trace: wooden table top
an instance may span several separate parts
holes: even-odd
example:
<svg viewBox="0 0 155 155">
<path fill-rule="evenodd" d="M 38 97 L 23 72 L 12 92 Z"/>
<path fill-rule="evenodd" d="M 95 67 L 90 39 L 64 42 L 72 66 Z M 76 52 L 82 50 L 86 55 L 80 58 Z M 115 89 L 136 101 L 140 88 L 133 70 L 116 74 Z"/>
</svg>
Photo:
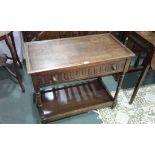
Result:
<svg viewBox="0 0 155 155">
<path fill-rule="evenodd" d="M 136 33 L 140 35 L 142 37 L 149 42 L 155 47 L 155 32 L 149 31 L 137 31 Z M 155 51 L 151 61 L 151 65 L 152 69 L 154 69 L 155 71 Z"/>
<path fill-rule="evenodd" d="M 100 62 L 108 61 L 117 60 L 124 58 L 128 58 L 134 56 L 134 54 L 110 34 L 106 34 L 92 35 L 87 36 L 77 37 L 71 38 L 57 39 L 42 41 L 40 41 L 25 43 L 25 53 L 27 68 L 28 73 L 31 74 L 46 71 L 61 69 L 69 67 L 73 67 L 83 65 L 90 64 L 94 64 Z"/>
<path fill-rule="evenodd" d="M 136 31 L 137 35 L 138 34 L 146 40 L 150 42 L 151 44 L 155 46 L 155 32 L 149 31 Z"/>
</svg>

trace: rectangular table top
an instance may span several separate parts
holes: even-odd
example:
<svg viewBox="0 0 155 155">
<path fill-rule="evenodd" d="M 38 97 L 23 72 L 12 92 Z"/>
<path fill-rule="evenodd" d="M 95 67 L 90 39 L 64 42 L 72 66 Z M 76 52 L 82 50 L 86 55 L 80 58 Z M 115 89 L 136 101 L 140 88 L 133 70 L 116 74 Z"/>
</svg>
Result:
<svg viewBox="0 0 155 155">
<path fill-rule="evenodd" d="M 61 68 L 61 69 L 69 67 L 73 67 L 82 65 L 107 61 L 118 60 L 124 58 L 128 58 L 134 56 L 134 54 L 122 44 L 117 40 L 112 35 L 108 33 L 109 34 L 103 34 L 93 35 L 78 37 L 60 39 L 56 39 L 43 41 L 38 41 L 25 43 L 25 53 L 27 69 L 29 74 L 37 73 L 45 71 L 56 70 Z"/>
</svg>

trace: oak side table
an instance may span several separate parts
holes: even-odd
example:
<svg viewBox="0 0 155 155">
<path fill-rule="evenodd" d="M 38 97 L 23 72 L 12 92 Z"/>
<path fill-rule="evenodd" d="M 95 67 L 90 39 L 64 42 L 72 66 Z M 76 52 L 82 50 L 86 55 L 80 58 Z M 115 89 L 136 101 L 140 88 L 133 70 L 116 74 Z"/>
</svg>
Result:
<svg viewBox="0 0 155 155">
<path fill-rule="evenodd" d="M 123 81 L 125 73 L 127 72 L 131 59 L 134 54 L 122 44 L 118 41 L 112 35 L 108 33 L 109 34 L 102 34 L 79 37 L 60 39 L 49 40 L 32 42 L 25 43 L 25 51 L 27 70 L 31 76 L 33 84 L 35 91 L 37 102 L 37 106 L 40 114 L 41 122 L 45 123 L 85 112 L 95 109 L 99 108 L 110 107 L 114 108 L 117 101 L 117 97 Z M 120 77 L 114 98 L 110 93 L 106 87 L 101 79 L 102 76 L 113 75 L 119 73 Z M 74 83 L 71 81 L 76 81 Z"/>
</svg>

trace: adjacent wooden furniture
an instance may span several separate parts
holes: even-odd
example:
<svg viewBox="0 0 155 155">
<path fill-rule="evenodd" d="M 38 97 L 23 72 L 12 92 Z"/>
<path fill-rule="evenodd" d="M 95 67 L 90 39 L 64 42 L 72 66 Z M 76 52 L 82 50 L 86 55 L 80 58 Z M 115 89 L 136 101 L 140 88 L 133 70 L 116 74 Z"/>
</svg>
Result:
<svg viewBox="0 0 155 155">
<path fill-rule="evenodd" d="M 37 41 L 46 40 L 54 39 L 63 38 L 73 37 L 82 36 L 96 34 L 102 34 L 107 32 L 105 31 L 23 31 L 22 34 L 23 32 L 23 37 L 25 42 L 35 41 L 39 40 Z"/>
<path fill-rule="evenodd" d="M 144 31 L 138 31 L 136 32 L 132 32 L 128 33 L 127 37 L 133 41 L 140 47 L 140 51 L 137 60 L 135 64 L 135 67 L 139 68 L 142 72 L 139 78 L 135 88 L 132 96 L 130 101 L 130 105 L 132 103 L 139 89 L 139 88 L 143 82 L 151 66 L 153 70 L 154 68 L 155 70 L 155 34 L 154 32 Z M 141 66 L 138 66 L 142 51 L 146 53 L 146 56 Z"/>
<path fill-rule="evenodd" d="M 155 70 L 155 32 L 147 31 L 138 31 L 140 32 L 135 32 L 144 39 L 145 39 L 146 43 L 147 41 L 149 45 L 149 43 L 153 45 L 151 46 L 150 44 L 149 47 L 150 48 L 149 51 L 151 51 L 151 59 L 150 57 L 151 63 L 150 61 L 151 68 Z"/>
<path fill-rule="evenodd" d="M 128 33 L 128 31 L 111 31 L 110 33 L 113 35 L 120 41 L 124 44 Z"/>
<path fill-rule="evenodd" d="M 6 55 L 5 54 L 1 55 L 1 61 L 0 66 L 2 66 L 6 68 L 12 76 L 14 76 L 17 80 L 23 92 L 25 91 L 25 89 L 22 83 L 21 76 L 20 76 L 18 64 L 19 64 L 20 68 L 22 68 L 22 64 L 19 59 L 16 49 L 15 42 L 13 35 L 13 32 L 11 31 L 0 31 L 0 41 L 4 40 L 6 44 L 10 51 L 12 57 L 9 57 Z M 13 61 L 14 72 L 7 67 L 7 65 L 6 60 L 8 59 L 12 59 Z"/>
<path fill-rule="evenodd" d="M 33 85 L 36 93 L 37 104 L 40 114 L 42 123 L 44 123 L 77 114 L 91 110 L 103 107 L 115 107 L 117 99 L 117 97 L 123 81 L 125 73 L 128 71 L 128 67 L 130 63 L 131 58 L 134 54 L 122 44 L 118 41 L 110 34 L 102 34 L 98 35 L 92 35 L 80 37 L 68 38 L 62 39 L 58 39 L 25 43 L 25 52 L 27 68 L 28 73 L 32 76 Z M 122 73 L 121 74 L 116 92 L 113 98 L 102 81 L 101 76 L 113 75 L 118 73 Z M 52 85 L 53 87 L 48 89 L 44 89 L 45 87 Z M 74 83 L 67 83 L 72 81 L 77 81 Z"/>
<path fill-rule="evenodd" d="M 135 53 L 135 60 L 133 64 L 131 65 L 130 66 L 128 72 L 134 72 L 141 71 L 140 77 L 139 78 L 137 82 L 132 96 L 129 103 L 132 104 L 135 97 L 137 93 L 139 88 L 143 82 L 151 65 L 152 70 L 153 69 L 155 69 L 155 54 L 154 50 L 155 44 L 155 32 L 141 31 L 133 32 L 125 31 L 123 32 L 112 32 L 113 35 L 128 47 L 131 51 Z"/>
</svg>

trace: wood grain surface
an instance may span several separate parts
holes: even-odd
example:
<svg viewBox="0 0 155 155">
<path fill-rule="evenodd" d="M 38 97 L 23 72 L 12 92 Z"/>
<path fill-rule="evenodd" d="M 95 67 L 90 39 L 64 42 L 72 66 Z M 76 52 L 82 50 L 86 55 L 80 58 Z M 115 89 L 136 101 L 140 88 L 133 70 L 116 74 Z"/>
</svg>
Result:
<svg viewBox="0 0 155 155">
<path fill-rule="evenodd" d="M 110 34 L 102 34 L 98 35 L 92 35 L 80 37 L 69 38 L 61 39 L 57 39 L 45 41 L 41 41 L 31 42 L 25 44 L 25 52 L 27 64 L 28 73 L 31 73 L 29 74 L 40 72 L 53 70 L 60 69 L 77 66 L 90 64 L 100 62 L 104 62 L 121 58 L 127 58 L 133 56 L 133 53 L 120 43 Z"/>
</svg>

